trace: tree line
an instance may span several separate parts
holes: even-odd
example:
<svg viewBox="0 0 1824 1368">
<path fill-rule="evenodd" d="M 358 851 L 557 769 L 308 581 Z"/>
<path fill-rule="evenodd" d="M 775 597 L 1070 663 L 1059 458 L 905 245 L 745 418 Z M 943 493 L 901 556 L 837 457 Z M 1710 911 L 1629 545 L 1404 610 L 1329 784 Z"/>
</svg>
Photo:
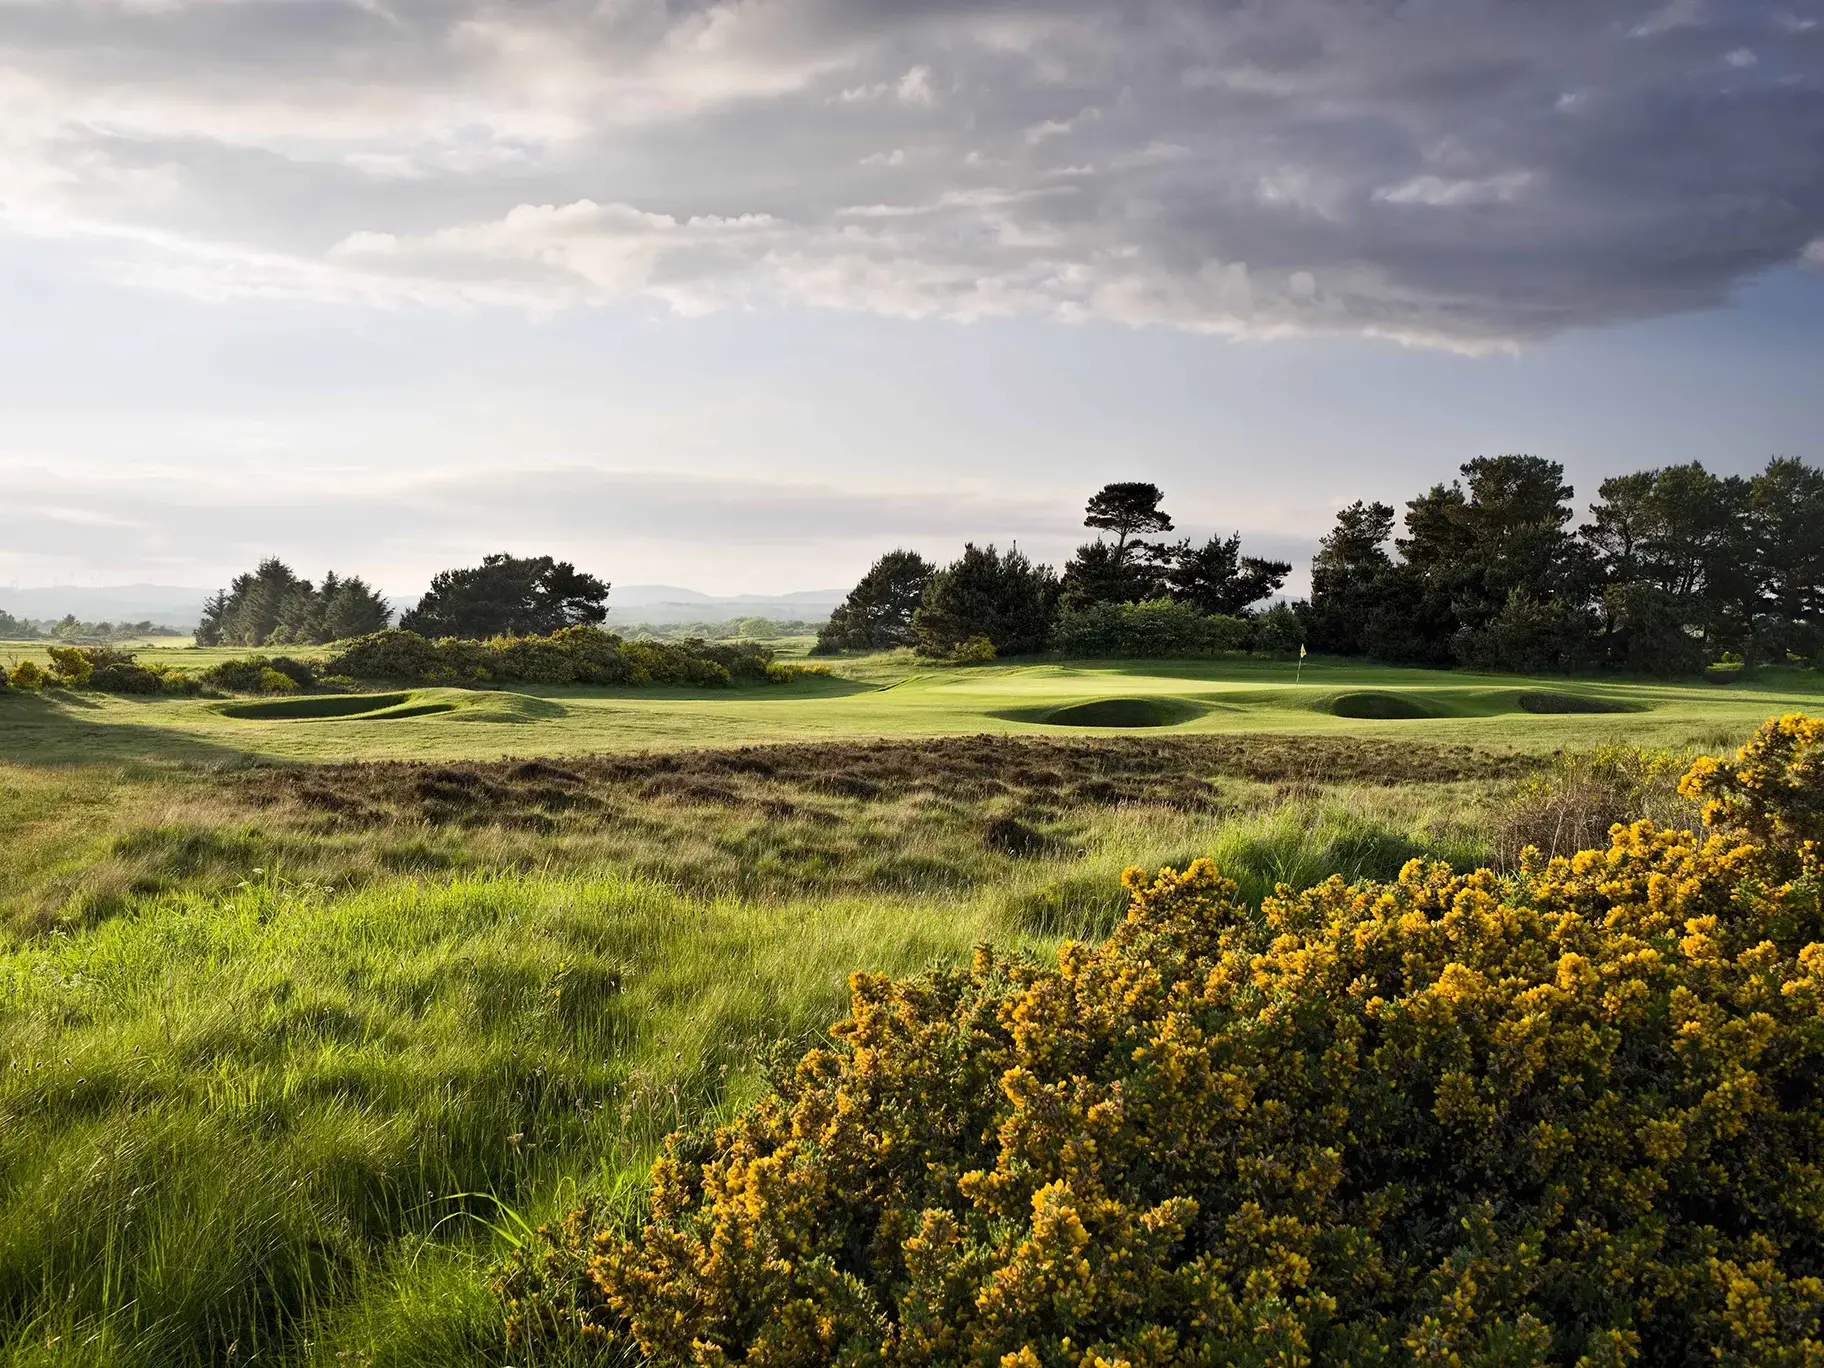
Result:
<svg viewBox="0 0 1824 1368">
<path fill-rule="evenodd" d="M 70 614 L 56 620 L 20 618 L 0 609 L 0 641 L 51 641 L 102 644 L 141 638 L 186 636 L 189 632 L 148 620 L 136 622 L 83 621 Z"/>
<path fill-rule="evenodd" d="M 1394 536 L 1394 511 L 1388 504 L 1357 502 L 1342 510 L 1313 561 L 1311 598 L 1299 607 L 1311 649 L 1413 664 L 1556 671 L 1603 667 L 1662 674 L 1687 673 L 1723 659 L 1759 664 L 1817 660 L 1824 645 L 1824 474 L 1795 458 L 1775 458 L 1753 477 L 1714 475 L 1697 462 L 1616 476 L 1601 483 L 1587 521 L 1574 528 L 1573 493 L 1558 463 L 1525 454 L 1470 460 L 1449 485 L 1438 484 L 1406 503 L 1402 536 Z"/>
<path fill-rule="evenodd" d="M 483 640 L 499 636 L 528 637 L 548 634 L 572 626 L 600 624 L 606 617 L 609 584 L 548 556 L 521 558 L 502 553 L 485 556 L 480 566 L 445 570 L 436 575 L 419 603 L 402 617 L 398 626 L 426 638 Z M 326 643 L 360 637 L 388 628 L 394 613 L 386 598 L 357 576 L 341 577 L 331 572 L 315 587 L 278 558 L 269 558 L 208 599 L 195 638 L 199 645 L 261 646 Z"/>
<path fill-rule="evenodd" d="M 1238 534 L 1194 542 L 1161 540 L 1174 528 L 1157 485 L 1135 482 L 1109 484 L 1088 501 L 1084 524 L 1104 535 L 1079 548 L 1060 574 L 1013 551 L 968 544 L 960 558 L 941 569 L 903 548 L 878 559 L 819 635 L 820 652 L 912 647 L 925 656 L 958 658 L 1041 652 L 1121 654 L 1120 639 L 1152 641 L 1161 654 L 1197 641 L 1225 648 L 1308 649 L 1404 664 L 1538 671 L 1611 668 L 1658 674 L 1688 673 L 1718 661 L 1813 662 L 1824 652 L 1824 474 L 1796 458 L 1774 458 L 1755 476 L 1717 476 L 1694 462 L 1604 480 L 1581 526 L 1561 464 L 1528 454 L 1478 458 L 1406 503 L 1401 536 L 1388 503 L 1359 501 L 1341 510 L 1313 560 L 1309 598 L 1258 608 L 1284 585 L 1290 564 L 1242 554 Z"/>
<path fill-rule="evenodd" d="M 1020 552 L 971 542 L 945 567 L 903 548 L 879 557 L 818 633 L 817 652 L 911 647 L 926 657 L 964 660 L 1055 651 L 1091 655 L 1206 654 L 1217 650 L 1316 651 L 1408 664 L 1554 672 L 1604 667 L 1657 674 L 1691 673 L 1715 662 L 1815 662 L 1824 651 L 1824 474 L 1796 458 L 1775 458 L 1754 476 L 1717 476 L 1695 462 L 1608 478 L 1580 524 L 1561 464 L 1532 455 L 1478 457 L 1406 503 L 1398 533 L 1392 505 L 1360 500 L 1341 510 L 1313 560 L 1308 599 L 1272 602 L 1292 569 L 1288 562 L 1243 553 L 1239 534 L 1177 539 L 1162 489 L 1148 482 L 1111 482 L 1087 501 L 1083 524 L 1097 534 L 1057 570 Z M 440 574 L 398 626 L 431 640 L 543 635 L 605 621 L 610 584 L 551 557 L 499 555 Z M 387 600 L 359 578 L 328 575 L 316 586 L 274 558 L 210 598 L 196 638 L 200 644 L 261 646 L 346 640 L 384 629 L 393 619 Z"/>
<path fill-rule="evenodd" d="M 1148 482 L 1115 482 L 1102 487 L 1086 504 L 1084 526 L 1108 535 L 1080 546 L 1061 572 L 1032 561 L 1015 547 L 1003 554 L 992 545 L 966 544 L 962 556 L 943 569 L 914 552 L 900 548 L 878 559 L 819 634 L 817 651 L 878 650 L 908 645 L 933 658 L 979 658 L 1044 652 L 1060 639 L 1086 640 L 1082 618 L 1110 605 L 1174 605 L 1181 611 L 1152 617 L 1187 624 L 1210 618 L 1242 621 L 1285 583 L 1290 563 L 1241 554 L 1239 533 L 1202 542 L 1158 540 L 1175 529 L 1160 487 Z"/>
</svg>

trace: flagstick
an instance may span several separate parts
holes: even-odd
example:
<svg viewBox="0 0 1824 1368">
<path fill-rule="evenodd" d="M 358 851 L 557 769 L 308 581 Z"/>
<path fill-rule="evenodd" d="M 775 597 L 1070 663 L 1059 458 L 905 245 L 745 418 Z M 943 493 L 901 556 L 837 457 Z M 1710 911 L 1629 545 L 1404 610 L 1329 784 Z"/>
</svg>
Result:
<svg viewBox="0 0 1824 1368">
<path fill-rule="evenodd" d="M 1302 666 L 1306 653 L 1306 647 L 1302 642 L 1301 645 L 1295 677 L 1295 685 L 1302 684 Z"/>
</svg>

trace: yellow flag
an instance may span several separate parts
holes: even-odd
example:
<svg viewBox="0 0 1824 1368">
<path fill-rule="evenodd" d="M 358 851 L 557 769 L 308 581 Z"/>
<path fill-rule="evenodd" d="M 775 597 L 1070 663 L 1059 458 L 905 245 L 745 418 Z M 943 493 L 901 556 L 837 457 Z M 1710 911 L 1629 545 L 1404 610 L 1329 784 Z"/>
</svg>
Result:
<svg viewBox="0 0 1824 1368">
<path fill-rule="evenodd" d="M 1301 660 L 1305 658 L 1307 653 L 1305 644 L 1301 643 L 1299 656 Z"/>
</svg>

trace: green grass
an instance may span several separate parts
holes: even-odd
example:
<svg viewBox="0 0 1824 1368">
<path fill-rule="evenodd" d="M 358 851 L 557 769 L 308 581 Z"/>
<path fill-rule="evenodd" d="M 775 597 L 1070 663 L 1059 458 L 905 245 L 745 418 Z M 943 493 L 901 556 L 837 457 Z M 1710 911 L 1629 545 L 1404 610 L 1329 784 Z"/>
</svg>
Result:
<svg viewBox="0 0 1824 1368">
<path fill-rule="evenodd" d="M 344 896 L 264 878 L 225 898 L 165 900 L 75 937 L 20 946 L 0 958 L 0 1326 L 15 1362 L 169 1365 L 232 1362 L 320 1361 L 406 1334 L 397 1301 L 409 1300 L 420 1361 L 484 1361 L 499 1325 L 483 1277 L 502 1203 L 546 1214 L 579 1186 L 610 1188 L 638 1176 L 665 1131 L 718 1113 L 754 1089 L 756 1060 L 774 1040 L 807 1038 L 838 1012 L 847 972 L 865 966 L 900 972 L 964 954 L 974 938 L 1006 935 L 986 907 L 858 901 L 772 907 L 688 900 L 638 881 L 534 876 L 462 879 L 436 888 L 405 881 Z"/>
<path fill-rule="evenodd" d="M 712 804 L 666 808 L 630 838 L 613 819 L 595 841 L 496 829 L 288 831 L 273 813 L 209 807 L 205 776 L 157 781 L 53 769 L 8 789 L 37 860 L 167 875 L 164 888 L 121 895 L 52 930 L 22 925 L 0 940 L 0 1346 L 13 1362 L 103 1365 L 503 1362 L 488 1269 L 512 1240 L 516 1219 L 546 1220 L 585 1196 L 634 1201 L 658 1140 L 671 1129 L 722 1118 L 760 1087 L 760 1062 L 777 1043 L 800 1048 L 841 1012 L 847 975 L 858 968 L 904 973 L 966 957 L 981 940 L 1040 953 L 1060 937 L 1103 935 L 1121 913 L 1120 869 L 1215 855 L 1251 897 L 1335 873 L 1389 875 L 1418 852 L 1475 861 L 1486 846 L 1450 816 L 1470 805 L 1474 784 L 1295 794 L 1239 783 L 1220 811 L 1103 806 L 1047 821 L 1045 858 L 1015 858 L 983 846 L 984 802 L 834 797 L 815 820 L 762 822 Z M 377 856 L 415 844 L 423 867 L 401 872 Z"/>
<path fill-rule="evenodd" d="M 1340 664 L 1247 661 L 922 668 L 900 657 L 842 661 L 842 677 L 758 690 L 418 690 L 260 700 L 118 699 L 83 693 L 0 694 L 0 1305 L 0 1359 L 41 1365 L 446 1365 L 508 1362 L 487 1271 L 522 1229 L 586 1198 L 630 1208 L 661 1135 L 726 1116 L 762 1087 L 764 1057 L 814 1038 L 842 1008 L 847 974 L 960 961 L 983 939 L 1042 955 L 1060 938 L 1102 936 L 1122 913 L 1121 870 L 1213 857 L 1250 900 L 1327 877 L 1389 877 L 1416 855 L 1476 865 L 1538 832 L 1601 825 L 1646 793 L 1660 816 L 1688 817 L 1663 780 L 1677 764 L 1570 766 L 1516 816 L 1514 760 L 1497 776 L 1489 753 L 1633 741 L 1682 749 L 1731 745 L 1772 712 L 1819 707 L 1812 676 L 1764 676 L 1723 687 L 1448 674 Z M 794 740 L 967 737 L 986 732 L 1053 738 L 1000 763 L 976 740 L 801 751 L 791 772 L 750 756 L 675 757 L 677 749 Z M 1178 776 L 1099 768 L 1123 746 L 1163 769 L 1183 738 L 1228 756 Z M 1335 705 L 1350 693 L 1412 700 L 1420 719 L 1342 719 Z M 429 760 L 420 766 L 259 767 L 249 761 Z M 1400 769 L 1393 761 L 1438 743 L 1486 748 Z M 1528 711 L 1531 693 L 1552 707 L 1611 706 L 1630 712 Z M 460 766 L 501 756 L 551 756 L 537 765 Z"/>
<path fill-rule="evenodd" d="M 725 690 L 573 688 L 468 694 L 455 690 L 415 690 L 414 698 L 444 697 L 463 704 L 455 709 L 327 720 L 234 716 L 207 700 L 118 698 L 48 691 L 38 696 L 0 692 L 0 759 L 29 763 L 234 761 L 246 758 L 485 758 L 519 754 L 563 755 L 854 737 L 1056 732 L 1057 713 L 1112 700 L 1152 700 L 1174 712 L 1181 732 L 1326 732 L 1498 745 L 1536 750 L 1620 740 L 1677 745 L 1740 737 L 1768 715 L 1816 704 L 1824 685 L 1810 672 L 1766 672 L 1729 686 L 1599 679 L 1564 681 L 1311 660 L 1299 676 L 1290 663 L 1246 659 L 1194 662 L 1012 664 L 962 669 L 926 668 L 891 658 L 839 662 L 840 676 L 780 686 Z M 1363 693 L 1394 698 L 1414 719 L 1337 716 Z M 1575 694 L 1591 711 L 1529 712 L 1523 696 Z M 499 728 L 467 725 L 488 720 L 515 724 Z"/>
</svg>

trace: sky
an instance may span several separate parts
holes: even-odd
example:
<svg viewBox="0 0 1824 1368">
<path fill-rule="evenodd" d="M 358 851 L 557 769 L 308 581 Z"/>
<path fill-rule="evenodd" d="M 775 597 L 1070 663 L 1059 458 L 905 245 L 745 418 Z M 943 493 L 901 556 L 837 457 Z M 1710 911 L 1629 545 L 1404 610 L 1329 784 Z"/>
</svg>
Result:
<svg viewBox="0 0 1824 1368">
<path fill-rule="evenodd" d="M 1824 0 L 1234 0 L 1050 0 L 0 0 L 0 584 L 215 584 L 271 553 L 313 578 L 333 567 L 402 594 L 491 550 L 556 554 L 609 579 L 731 593 L 846 587 L 880 552 L 904 544 L 943 560 L 974 538 L 1060 562 L 1080 540 L 1082 502 L 1109 479 L 1153 479 L 1187 534 L 1241 531 L 1245 549 L 1302 561 L 1343 503 L 1408 498 L 1476 455 L 1525 450 L 1562 462 L 1584 501 L 1607 474 L 1686 460 L 1746 472 L 1775 454 L 1824 459 Z"/>
</svg>

